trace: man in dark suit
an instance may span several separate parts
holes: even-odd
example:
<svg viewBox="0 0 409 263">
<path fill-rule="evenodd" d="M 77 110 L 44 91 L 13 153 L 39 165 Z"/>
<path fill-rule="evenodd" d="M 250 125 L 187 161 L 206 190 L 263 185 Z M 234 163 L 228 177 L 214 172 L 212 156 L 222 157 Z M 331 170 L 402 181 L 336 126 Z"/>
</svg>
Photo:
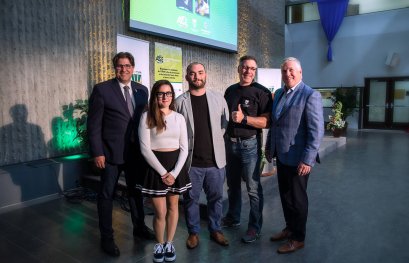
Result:
<svg viewBox="0 0 409 263">
<path fill-rule="evenodd" d="M 148 102 L 148 88 L 131 80 L 135 65 L 133 56 L 127 52 L 119 52 L 113 59 L 113 65 L 115 69 L 116 78 L 95 85 L 89 100 L 89 106 L 87 127 L 90 147 L 90 153 L 94 160 L 96 167 L 102 170 L 100 190 L 98 196 L 98 207 L 99 225 L 101 236 L 101 246 L 104 252 L 112 256 L 119 256 L 120 252 L 114 241 L 112 223 L 113 197 L 120 173 L 124 171 L 129 194 L 129 203 L 133 227 L 133 235 L 149 239 L 154 239 L 153 231 L 146 226 L 144 222 L 143 197 L 140 192 L 135 189 L 138 179 L 142 177 L 141 171 L 144 171 L 145 162 L 140 152 L 137 133 L 140 116 Z"/>
<path fill-rule="evenodd" d="M 275 93 L 271 117 L 271 125 L 268 134 L 266 146 L 266 157 L 271 162 L 272 158 L 276 156 L 277 164 L 277 174 L 279 189 L 286 226 L 281 232 L 271 237 L 270 241 L 279 241 L 288 239 L 287 243 L 278 248 L 278 253 L 290 253 L 304 247 L 308 209 L 307 184 L 310 172 L 316 161 L 319 161 L 318 151 L 324 133 L 323 108 L 320 93 L 314 90 L 302 82 L 302 68 L 298 59 L 291 57 L 284 59 L 281 68 L 282 80 L 285 85 Z"/>
</svg>

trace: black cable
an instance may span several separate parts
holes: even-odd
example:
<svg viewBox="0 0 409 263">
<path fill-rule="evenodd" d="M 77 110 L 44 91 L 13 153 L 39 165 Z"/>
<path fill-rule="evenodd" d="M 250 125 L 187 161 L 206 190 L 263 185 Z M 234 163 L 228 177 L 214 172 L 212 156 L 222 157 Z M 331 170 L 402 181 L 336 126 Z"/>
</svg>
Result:
<svg viewBox="0 0 409 263">
<path fill-rule="evenodd" d="M 83 187 L 79 187 L 74 189 L 68 190 L 63 192 L 64 197 L 71 203 L 79 204 L 85 200 L 86 201 L 96 201 L 98 196 L 97 192 L 94 191 L 88 188 Z M 127 211 L 125 212 L 130 212 L 130 208 L 127 195 L 126 195 L 125 191 L 121 191 L 121 195 L 115 193 L 114 200 L 118 202 L 122 210 Z"/>
<path fill-rule="evenodd" d="M 67 200 L 68 201 L 72 203 L 80 203 L 85 200 L 88 201 L 96 201 L 97 199 L 97 193 L 94 191 L 90 189 L 82 187 L 79 187 L 77 188 L 65 191 L 63 193 L 64 196 Z"/>
</svg>

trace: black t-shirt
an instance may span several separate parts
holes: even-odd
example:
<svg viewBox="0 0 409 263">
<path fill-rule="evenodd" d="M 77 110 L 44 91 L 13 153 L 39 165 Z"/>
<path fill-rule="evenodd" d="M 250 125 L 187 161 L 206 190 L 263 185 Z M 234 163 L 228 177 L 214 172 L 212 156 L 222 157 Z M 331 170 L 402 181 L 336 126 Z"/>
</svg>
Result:
<svg viewBox="0 0 409 263">
<path fill-rule="evenodd" d="M 270 113 L 272 105 L 272 97 L 271 93 L 268 89 L 261 85 L 255 82 L 248 86 L 240 86 L 239 83 L 233 85 L 227 88 L 224 96 L 228 105 L 230 114 L 231 117 L 232 111 L 238 111 L 238 104 L 241 104 L 241 108 L 244 114 L 248 116 L 257 117 L 264 113 Z M 230 137 L 249 137 L 261 133 L 261 129 L 258 129 L 248 125 L 244 125 L 240 123 L 235 123 L 230 119 L 228 126 L 227 133 Z"/>
<path fill-rule="evenodd" d="M 194 144 L 193 151 L 192 162 L 191 166 L 196 167 L 216 167 L 212 138 L 210 119 L 208 106 L 207 99 L 206 95 L 196 96 L 190 95 L 194 120 Z"/>
</svg>

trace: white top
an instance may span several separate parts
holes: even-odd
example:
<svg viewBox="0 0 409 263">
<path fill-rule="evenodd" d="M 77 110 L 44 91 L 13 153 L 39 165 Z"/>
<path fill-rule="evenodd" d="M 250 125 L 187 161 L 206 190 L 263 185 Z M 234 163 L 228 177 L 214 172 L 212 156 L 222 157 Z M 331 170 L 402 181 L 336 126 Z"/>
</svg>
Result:
<svg viewBox="0 0 409 263">
<path fill-rule="evenodd" d="M 161 164 L 153 152 L 153 150 L 168 148 L 181 149 L 175 166 L 173 170 L 169 171 L 174 178 L 176 178 L 184 165 L 188 155 L 188 142 L 186 122 L 183 116 L 177 112 L 171 111 L 171 113 L 165 116 L 166 129 L 157 135 L 156 128 L 149 129 L 146 122 L 147 116 L 147 112 L 144 112 L 141 117 L 138 131 L 141 150 L 142 154 L 150 166 L 162 176 L 168 172 Z"/>
</svg>

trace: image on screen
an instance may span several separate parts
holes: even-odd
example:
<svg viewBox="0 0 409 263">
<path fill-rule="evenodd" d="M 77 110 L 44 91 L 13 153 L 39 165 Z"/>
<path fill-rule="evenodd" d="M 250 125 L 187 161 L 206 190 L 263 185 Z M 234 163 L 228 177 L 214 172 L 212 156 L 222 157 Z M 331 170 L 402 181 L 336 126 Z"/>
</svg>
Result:
<svg viewBox="0 0 409 263">
<path fill-rule="evenodd" d="M 137 31 L 161 36 L 215 48 L 231 52 L 237 52 L 237 0 L 148 0 L 130 0 L 130 29 Z"/>
<path fill-rule="evenodd" d="M 193 1 L 195 0 L 176 0 L 176 4 L 177 8 L 179 8 L 186 11 L 192 12 L 193 10 Z"/>
<path fill-rule="evenodd" d="M 210 0 L 196 0 L 196 7 L 195 11 L 197 15 L 198 14 L 202 16 L 206 16 L 208 17 L 210 16 L 210 12 L 209 3 Z"/>
</svg>

